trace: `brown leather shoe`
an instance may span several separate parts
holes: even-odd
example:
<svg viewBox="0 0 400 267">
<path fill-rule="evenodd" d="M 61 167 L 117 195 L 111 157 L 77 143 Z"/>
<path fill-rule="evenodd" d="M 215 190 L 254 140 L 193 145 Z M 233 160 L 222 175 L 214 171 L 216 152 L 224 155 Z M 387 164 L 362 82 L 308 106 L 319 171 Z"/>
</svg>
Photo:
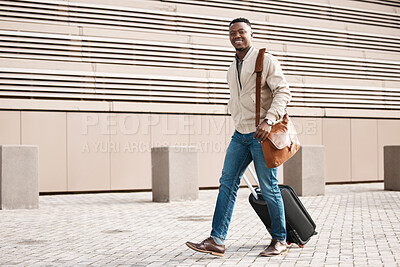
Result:
<svg viewBox="0 0 400 267">
<path fill-rule="evenodd" d="M 287 252 L 287 248 L 286 244 L 282 244 L 281 242 L 276 239 L 272 239 L 270 244 L 265 250 L 260 253 L 260 256 L 265 256 L 269 257 L 279 255 L 284 254 Z"/>
<path fill-rule="evenodd" d="M 205 253 L 209 253 L 213 255 L 219 256 L 223 256 L 225 251 L 225 245 L 219 245 L 215 243 L 212 237 L 210 237 L 200 242 L 202 243 L 198 243 L 186 242 L 186 245 L 190 248 L 196 251 Z"/>
</svg>

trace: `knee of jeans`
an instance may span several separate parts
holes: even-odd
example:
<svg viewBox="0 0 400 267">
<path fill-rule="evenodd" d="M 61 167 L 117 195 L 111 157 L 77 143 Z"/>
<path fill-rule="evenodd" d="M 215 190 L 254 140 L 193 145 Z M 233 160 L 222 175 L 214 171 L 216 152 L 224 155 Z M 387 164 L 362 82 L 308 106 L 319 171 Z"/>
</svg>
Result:
<svg viewBox="0 0 400 267">
<path fill-rule="evenodd" d="M 239 188 L 239 184 L 236 182 L 232 180 L 220 180 L 220 186 L 218 186 L 222 189 L 225 189 L 230 190 L 234 189 L 234 191 L 237 191 Z"/>
<path fill-rule="evenodd" d="M 227 172 L 223 170 L 222 174 L 219 180 L 220 184 L 229 184 L 233 183 L 237 178 L 238 180 L 238 178 L 235 174 Z"/>
<path fill-rule="evenodd" d="M 270 193 L 275 194 L 280 192 L 280 190 L 278 184 L 278 183 L 269 182 L 269 183 L 267 182 L 263 182 L 265 183 L 261 184 L 262 190 L 264 189 L 264 191 Z"/>
<path fill-rule="evenodd" d="M 220 183 L 220 188 L 225 188 L 229 190 L 234 189 L 237 191 L 239 187 L 240 181 L 239 177 L 232 175 L 222 175 L 219 181 Z"/>
<path fill-rule="evenodd" d="M 279 188 L 278 189 L 278 190 L 273 189 L 271 188 L 270 190 L 266 190 L 262 191 L 262 195 L 264 199 L 275 199 L 276 197 L 280 198 L 281 196 Z"/>
</svg>

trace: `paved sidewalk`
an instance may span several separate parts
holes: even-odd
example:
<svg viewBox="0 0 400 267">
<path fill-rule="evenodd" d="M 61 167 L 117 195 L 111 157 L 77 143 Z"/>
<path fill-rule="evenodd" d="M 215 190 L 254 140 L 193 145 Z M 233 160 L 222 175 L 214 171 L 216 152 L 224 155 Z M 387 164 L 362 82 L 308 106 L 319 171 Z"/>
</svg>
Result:
<svg viewBox="0 0 400 267">
<path fill-rule="evenodd" d="M 226 242 L 227 250 L 224 257 L 217 257 L 192 251 L 183 244 L 187 241 L 200 241 L 209 236 L 212 214 L 218 190 L 200 191 L 199 200 L 190 202 L 158 203 L 151 203 L 151 193 L 123 193 L 40 196 L 40 210 L 28 210 L 0 211 L 0 266 L 20 265 L 25 266 L 168 266 L 349 266 L 400 266 L 400 192 L 383 191 L 383 183 L 349 185 L 332 185 L 326 187 L 326 196 L 302 197 L 302 201 L 317 224 L 318 235 L 313 237 L 304 248 L 294 247 L 290 248 L 288 254 L 271 258 L 257 257 L 258 253 L 270 242 L 270 236 L 248 202 L 249 191 L 245 188 L 239 190 L 237 203 Z"/>
</svg>

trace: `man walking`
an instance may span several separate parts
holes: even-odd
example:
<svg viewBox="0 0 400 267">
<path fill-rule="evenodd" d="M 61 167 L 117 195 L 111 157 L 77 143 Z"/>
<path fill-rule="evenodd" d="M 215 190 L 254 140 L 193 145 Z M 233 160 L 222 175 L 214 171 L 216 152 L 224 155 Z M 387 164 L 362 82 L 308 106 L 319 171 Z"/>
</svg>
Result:
<svg viewBox="0 0 400 267">
<path fill-rule="evenodd" d="M 280 65 L 276 58 L 266 52 L 264 57 L 261 87 L 261 117 L 259 126 L 255 128 L 255 103 L 256 75 L 254 71 L 258 50 L 252 46 L 252 40 L 253 34 L 250 22 L 243 17 L 232 20 L 229 26 L 229 39 L 236 52 L 235 59 L 228 70 L 227 79 L 230 90 L 230 99 L 228 106 L 235 125 L 235 131 L 227 149 L 220 182 L 219 191 L 212 223 L 211 236 L 200 243 L 186 242 L 187 246 L 194 250 L 219 256 L 223 256 L 225 249 L 224 241 L 226 237 L 232 214 L 241 178 L 248 165 L 253 161 L 260 185 L 262 195 L 267 204 L 271 220 L 271 232 L 272 240 L 268 247 L 259 254 L 263 256 L 270 256 L 279 255 L 287 252 L 286 239 L 286 230 L 284 208 L 277 180 L 277 168 L 267 168 L 265 164 L 261 146 L 259 142 L 265 141 L 272 125 L 281 119 L 285 114 L 285 110 L 291 96 L 287 82 L 283 75 Z"/>
</svg>

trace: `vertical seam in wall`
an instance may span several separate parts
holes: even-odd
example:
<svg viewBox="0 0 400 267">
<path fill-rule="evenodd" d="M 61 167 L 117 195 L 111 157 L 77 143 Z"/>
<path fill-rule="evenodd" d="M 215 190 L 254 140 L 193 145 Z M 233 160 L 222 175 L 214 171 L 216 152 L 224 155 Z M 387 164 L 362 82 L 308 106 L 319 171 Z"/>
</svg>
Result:
<svg viewBox="0 0 400 267">
<path fill-rule="evenodd" d="M 324 119 L 326 118 L 321 118 L 321 145 L 324 145 L 325 147 L 324 140 L 325 142 L 324 137 Z"/>
<path fill-rule="evenodd" d="M 148 127 L 149 141 L 150 159 L 150 181 L 151 179 L 150 185 L 150 189 L 152 192 L 153 195 L 153 154 L 152 150 L 153 142 L 152 127 L 150 126 L 151 124 L 152 114 L 151 112 L 147 115 Z"/>
<path fill-rule="evenodd" d="M 324 177 L 325 181 L 324 184 L 326 184 L 327 180 L 327 163 L 326 159 L 327 155 L 326 156 L 327 152 L 326 146 L 324 142 L 324 117 L 322 117 L 321 120 L 321 127 L 320 131 L 321 137 L 321 144 L 324 148 Z"/>
<path fill-rule="evenodd" d="M 66 130 L 65 134 L 66 138 L 65 142 L 66 148 L 66 190 L 68 193 L 69 189 L 68 187 L 69 181 L 69 157 L 68 150 L 69 152 L 68 141 L 68 112 L 65 112 L 65 130 Z"/>
<path fill-rule="evenodd" d="M 3 168 L 4 167 L 0 166 L 0 196 L 3 196 L 4 195 L 2 191 L 2 183 L 3 175 L 2 170 L 3 172 Z M 2 157 L 3 149 L 2 145 L 0 145 L 0 163 L 2 166 Z M 0 197 L 0 210 L 2 210 L 2 199 L 4 198 Z"/>
<path fill-rule="evenodd" d="M 349 118 L 350 126 L 350 156 L 350 181 L 352 182 L 354 177 L 353 176 L 353 162 L 352 158 L 353 154 L 353 138 L 352 131 L 353 133 L 352 128 L 352 121 L 354 120 L 350 119 Z"/>
<path fill-rule="evenodd" d="M 379 146 L 379 136 L 378 123 L 379 123 L 377 118 L 376 121 L 376 129 L 377 141 L 376 139 L 377 143 L 377 151 L 376 156 L 377 170 L 376 177 L 379 182 L 380 178 L 379 176 L 380 174 L 380 170 L 379 172 L 380 168 L 379 155 L 381 152 L 381 150 Z"/>
<path fill-rule="evenodd" d="M 191 140 L 193 137 L 191 133 L 191 128 L 189 128 L 188 139 L 188 146 L 192 145 L 191 144 Z M 194 124 L 194 115 L 188 115 L 189 121 L 189 127 L 191 127 L 191 123 L 193 120 L 193 126 Z M 194 125 L 193 128 L 194 130 Z"/>
<path fill-rule="evenodd" d="M 22 111 L 18 112 L 20 113 L 20 123 L 19 121 L 20 127 L 20 137 L 19 144 L 22 145 Z"/>
<path fill-rule="evenodd" d="M 108 158 L 109 164 L 109 190 L 112 190 L 111 172 L 111 162 L 112 150 L 107 148 L 108 152 L 109 160 Z M 107 127 L 108 129 L 108 142 L 107 147 L 110 148 L 111 142 L 111 132 L 110 128 L 112 127 Z M 110 125 L 110 117 L 111 119 L 110 113 L 107 113 L 106 116 L 107 121 L 106 125 Z M 119 121 L 114 117 L 117 123 Z M 117 128 L 118 130 L 118 125 Z"/>
</svg>

